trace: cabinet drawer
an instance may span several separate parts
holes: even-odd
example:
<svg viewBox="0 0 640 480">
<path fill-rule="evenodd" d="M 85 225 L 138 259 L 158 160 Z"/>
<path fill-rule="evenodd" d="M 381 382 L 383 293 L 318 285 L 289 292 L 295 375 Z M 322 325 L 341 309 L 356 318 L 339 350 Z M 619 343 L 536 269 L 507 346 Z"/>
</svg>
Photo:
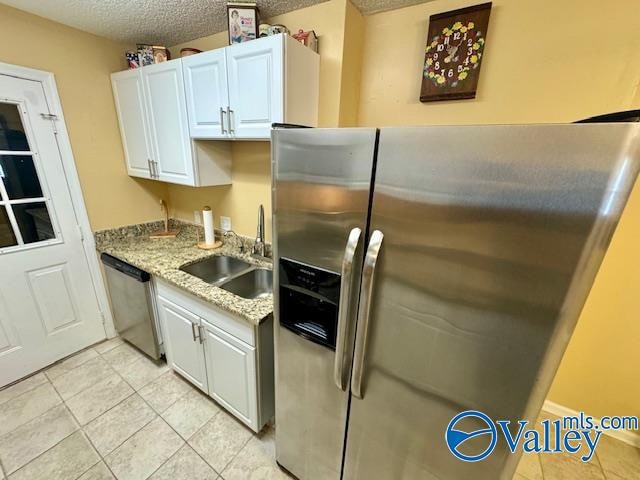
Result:
<svg viewBox="0 0 640 480">
<path fill-rule="evenodd" d="M 162 280 L 156 280 L 157 286 L 158 294 L 167 299 L 177 304 L 218 328 L 247 344 L 251 346 L 256 346 L 255 335 L 255 328 L 243 319 L 236 316 L 198 298 Z"/>
</svg>

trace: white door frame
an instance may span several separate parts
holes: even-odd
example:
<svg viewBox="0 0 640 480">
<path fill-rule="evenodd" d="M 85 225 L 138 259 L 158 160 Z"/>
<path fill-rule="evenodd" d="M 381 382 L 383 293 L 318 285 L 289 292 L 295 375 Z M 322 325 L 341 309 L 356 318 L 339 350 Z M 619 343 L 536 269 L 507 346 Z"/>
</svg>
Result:
<svg viewBox="0 0 640 480">
<path fill-rule="evenodd" d="M 74 209 L 74 214 L 82 236 L 82 243 L 92 279 L 93 289 L 96 295 L 107 338 L 113 338 L 116 334 L 108 297 L 95 246 L 95 241 L 86 209 L 74 158 L 65 121 L 56 83 L 53 73 L 21 66 L 0 62 L 0 74 L 13 77 L 40 82 L 43 87 L 46 102 L 49 108 L 49 114 L 55 116 L 52 120 L 55 124 L 57 143 L 67 184 Z"/>
</svg>

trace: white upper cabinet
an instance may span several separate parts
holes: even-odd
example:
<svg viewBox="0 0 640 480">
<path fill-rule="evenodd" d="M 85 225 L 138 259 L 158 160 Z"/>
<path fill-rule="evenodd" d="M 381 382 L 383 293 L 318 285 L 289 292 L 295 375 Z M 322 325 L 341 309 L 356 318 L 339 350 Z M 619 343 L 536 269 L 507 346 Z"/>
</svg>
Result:
<svg viewBox="0 0 640 480">
<path fill-rule="evenodd" d="M 319 55 L 284 33 L 190 56 L 183 60 L 190 134 L 192 138 L 221 138 L 228 139 L 269 140 L 272 123 L 288 123 L 309 126 L 317 126 L 319 92 Z"/>
<path fill-rule="evenodd" d="M 112 74 L 112 83 L 128 174 L 133 176 L 192 186 L 226 185 L 231 183 L 231 150 L 228 142 L 217 142 L 214 146 L 208 142 L 192 140 L 190 135 L 181 58 L 167 62 Z"/>
<path fill-rule="evenodd" d="M 270 136 L 271 124 L 275 122 L 284 123 L 284 75 L 283 62 L 284 50 L 283 45 L 284 35 L 278 35 L 231 46 L 226 49 L 229 92 L 229 130 L 232 137 L 237 138 L 266 138 Z"/>
<path fill-rule="evenodd" d="M 124 150 L 127 169 L 129 175 L 145 178 L 152 178 L 152 168 L 150 162 L 151 156 L 148 138 L 142 81 L 140 74 L 137 70 L 131 70 L 112 75 L 112 85 Z"/>
<path fill-rule="evenodd" d="M 152 160 L 156 169 L 155 173 L 158 180 L 174 183 L 189 185 L 194 182 L 194 165 L 189 134 L 182 68 L 180 61 L 170 61 L 146 67 L 141 69 L 148 109 L 148 117 L 153 155 Z"/>
<path fill-rule="evenodd" d="M 228 124 L 227 115 L 229 106 L 225 49 L 217 49 L 186 57 L 182 59 L 185 82 L 185 90 L 189 119 L 189 128 L 191 136 L 195 138 L 210 139 L 228 138 L 227 128 Z"/>
</svg>

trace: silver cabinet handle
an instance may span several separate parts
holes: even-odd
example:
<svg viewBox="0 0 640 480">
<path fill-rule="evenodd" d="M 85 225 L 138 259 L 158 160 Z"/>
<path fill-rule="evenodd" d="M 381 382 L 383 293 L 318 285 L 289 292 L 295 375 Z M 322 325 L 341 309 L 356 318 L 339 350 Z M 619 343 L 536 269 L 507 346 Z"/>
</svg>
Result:
<svg viewBox="0 0 640 480">
<path fill-rule="evenodd" d="M 154 176 L 152 164 L 151 160 L 148 157 L 147 161 L 148 163 L 149 173 L 151 178 L 154 178 Z"/>
<path fill-rule="evenodd" d="M 158 166 L 158 162 L 156 161 L 152 161 L 152 163 L 154 166 L 155 178 L 158 179 L 159 179 Z"/>
<path fill-rule="evenodd" d="M 204 343 L 204 327 L 202 326 L 198 326 L 199 336 L 200 345 Z"/>
<path fill-rule="evenodd" d="M 194 342 L 197 341 L 198 337 L 198 334 L 196 334 L 196 325 L 195 323 L 191 323 L 192 331 L 193 340 Z"/>
<path fill-rule="evenodd" d="M 234 134 L 235 133 L 234 122 L 234 117 L 231 115 L 235 113 L 234 112 L 229 106 L 227 109 L 228 113 L 229 132 L 230 134 Z"/>
<path fill-rule="evenodd" d="M 227 113 L 221 106 L 220 109 L 220 115 L 221 129 L 221 133 L 226 135 L 227 131 L 224 127 L 225 119 L 224 115 Z"/>
<path fill-rule="evenodd" d="M 367 337 L 369 327 L 371 302 L 374 284 L 374 276 L 377 259 L 381 248 L 384 236 L 381 231 L 375 230 L 371 235 L 365 258 L 362 277 L 363 277 L 359 304 L 356 337 L 351 385 L 352 394 L 359 398 L 363 398 L 362 385 L 362 380 L 364 373 Z"/>
<path fill-rule="evenodd" d="M 349 304 L 352 297 L 351 293 L 353 262 L 354 257 L 359 241 L 361 234 L 361 229 L 356 227 L 351 230 L 345 248 L 341 270 L 341 279 L 339 303 L 337 327 L 336 347 L 334 365 L 334 381 L 338 388 L 344 391 L 346 388 L 346 382 L 344 370 L 345 355 L 349 317 Z"/>
</svg>

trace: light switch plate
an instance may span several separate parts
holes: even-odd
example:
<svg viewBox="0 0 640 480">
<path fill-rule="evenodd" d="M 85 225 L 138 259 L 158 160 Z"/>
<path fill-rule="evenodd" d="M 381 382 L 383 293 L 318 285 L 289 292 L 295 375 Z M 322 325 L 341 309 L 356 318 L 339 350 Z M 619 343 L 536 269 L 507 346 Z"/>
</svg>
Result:
<svg viewBox="0 0 640 480">
<path fill-rule="evenodd" d="M 202 225 L 202 216 L 201 211 L 197 210 L 195 210 L 193 211 L 194 217 L 194 223 L 198 225 Z"/>
<path fill-rule="evenodd" d="M 231 221 L 230 217 L 221 216 L 220 219 L 220 225 L 221 229 L 225 231 L 229 231 L 232 229 L 231 226 Z"/>
</svg>

